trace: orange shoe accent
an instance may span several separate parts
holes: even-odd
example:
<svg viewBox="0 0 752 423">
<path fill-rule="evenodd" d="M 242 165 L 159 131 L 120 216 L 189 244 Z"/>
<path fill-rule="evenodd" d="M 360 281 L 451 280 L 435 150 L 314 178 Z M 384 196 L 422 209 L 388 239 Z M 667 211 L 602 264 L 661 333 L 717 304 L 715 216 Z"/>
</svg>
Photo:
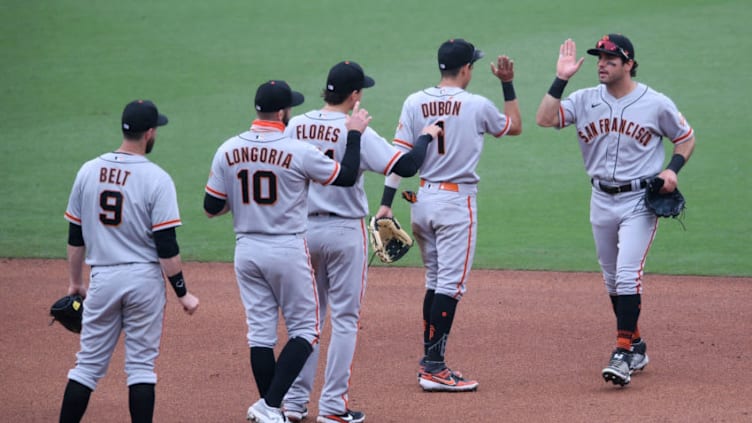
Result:
<svg viewBox="0 0 752 423">
<path fill-rule="evenodd" d="M 455 372 L 448 368 L 446 368 L 436 373 L 429 373 L 424 371 L 420 373 L 419 382 L 420 386 L 426 391 L 441 391 L 454 392 L 473 391 L 477 389 L 478 385 L 478 381 L 465 379 L 457 372 Z"/>
</svg>

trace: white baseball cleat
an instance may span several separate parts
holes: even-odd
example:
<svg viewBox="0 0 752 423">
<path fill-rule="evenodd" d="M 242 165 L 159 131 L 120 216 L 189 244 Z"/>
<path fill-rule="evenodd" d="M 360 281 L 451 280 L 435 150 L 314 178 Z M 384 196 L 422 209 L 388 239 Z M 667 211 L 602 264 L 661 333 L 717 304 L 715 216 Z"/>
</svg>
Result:
<svg viewBox="0 0 752 423">
<path fill-rule="evenodd" d="M 258 423 L 287 423 L 289 422 L 280 408 L 268 406 L 263 398 L 262 398 L 248 408 L 247 415 L 247 420 Z"/>
</svg>

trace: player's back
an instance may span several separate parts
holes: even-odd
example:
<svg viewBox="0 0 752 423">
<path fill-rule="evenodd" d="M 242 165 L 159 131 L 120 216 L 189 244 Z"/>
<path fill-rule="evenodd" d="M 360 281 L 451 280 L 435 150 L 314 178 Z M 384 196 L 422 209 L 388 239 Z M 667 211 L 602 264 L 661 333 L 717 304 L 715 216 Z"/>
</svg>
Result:
<svg viewBox="0 0 752 423">
<path fill-rule="evenodd" d="M 212 165 L 212 174 L 207 189 L 220 196 L 224 194 L 233 214 L 235 233 L 292 234 L 304 232 L 307 219 L 307 195 L 309 179 L 327 184 L 336 179 L 340 166 L 312 146 L 287 137 L 281 132 L 267 132 L 247 131 L 226 141 L 218 150 Z"/>
<path fill-rule="evenodd" d="M 84 164 L 77 175 L 65 216 L 67 220 L 81 225 L 87 253 L 87 263 L 91 265 L 110 265 L 128 263 L 159 262 L 153 238 L 153 231 L 181 225 L 173 181 L 165 171 L 142 155 L 137 155 L 113 152 L 104 154 Z"/>
<path fill-rule="evenodd" d="M 509 120 L 501 114 L 491 101 L 482 96 L 470 93 L 459 87 L 431 87 L 410 95 L 405 101 L 394 141 L 395 145 L 410 148 L 419 136 L 422 129 L 431 123 L 438 122 L 443 126 L 444 132 L 427 150 L 426 158 L 420 170 L 421 178 L 434 182 L 447 181 L 458 183 L 477 183 L 479 178 L 475 171 L 483 148 L 484 137 L 486 133 L 499 137 L 509 131 Z"/>
<path fill-rule="evenodd" d="M 316 183 L 309 185 L 308 206 L 310 213 L 330 213 L 349 218 L 360 218 L 368 214 L 368 207 L 364 184 L 363 174 L 365 170 L 386 174 L 390 170 L 401 154 L 372 129 L 368 126 L 361 136 L 361 144 L 360 167 L 356 183 L 352 187 L 326 186 Z M 328 157 L 340 161 L 344 156 L 346 148 L 348 130 L 345 126 L 346 113 L 321 110 L 314 110 L 290 119 L 286 132 L 290 137 L 313 145 Z"/>
</svg>

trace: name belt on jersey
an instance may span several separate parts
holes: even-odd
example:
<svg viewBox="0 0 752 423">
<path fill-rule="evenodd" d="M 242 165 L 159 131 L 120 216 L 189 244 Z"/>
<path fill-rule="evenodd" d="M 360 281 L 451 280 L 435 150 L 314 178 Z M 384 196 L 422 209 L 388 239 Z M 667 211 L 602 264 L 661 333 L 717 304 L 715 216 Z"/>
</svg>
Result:
<svg viewBox="0 0 752 423">
<path fill-rule="evenodd" d="M 266 147 L 243 147 L 236 148 L 231 151 L 225 152 L 226 159 L 229 167 L 241 163 L 254 162 L 258 162 L 275 165 L 289 169 L 293 158 L 292 154 L 284 151 Z"/>
</svg>

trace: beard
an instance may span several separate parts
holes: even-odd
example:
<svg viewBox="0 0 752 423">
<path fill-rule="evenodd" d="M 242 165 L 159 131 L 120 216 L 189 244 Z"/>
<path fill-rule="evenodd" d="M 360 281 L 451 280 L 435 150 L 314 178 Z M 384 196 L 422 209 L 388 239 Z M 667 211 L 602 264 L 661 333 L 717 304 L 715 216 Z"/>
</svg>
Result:
<svg viewBox="0 0 752 423">
<path fill-rule="evenodd" d="M 151 138 L 147 140 L 146 148 L 145 153 L 148 154 L 151 152 L 154 146 L 155 140 L 155 136 L 152 136 Z"/>
<path fill-rule="evenodd" d="M 283 112 L 282 121 L 285 126 L 285 128 L 288 124 L 291 116 L 291 110 L 289 109 L 285 109 Z"/>
</svg>

